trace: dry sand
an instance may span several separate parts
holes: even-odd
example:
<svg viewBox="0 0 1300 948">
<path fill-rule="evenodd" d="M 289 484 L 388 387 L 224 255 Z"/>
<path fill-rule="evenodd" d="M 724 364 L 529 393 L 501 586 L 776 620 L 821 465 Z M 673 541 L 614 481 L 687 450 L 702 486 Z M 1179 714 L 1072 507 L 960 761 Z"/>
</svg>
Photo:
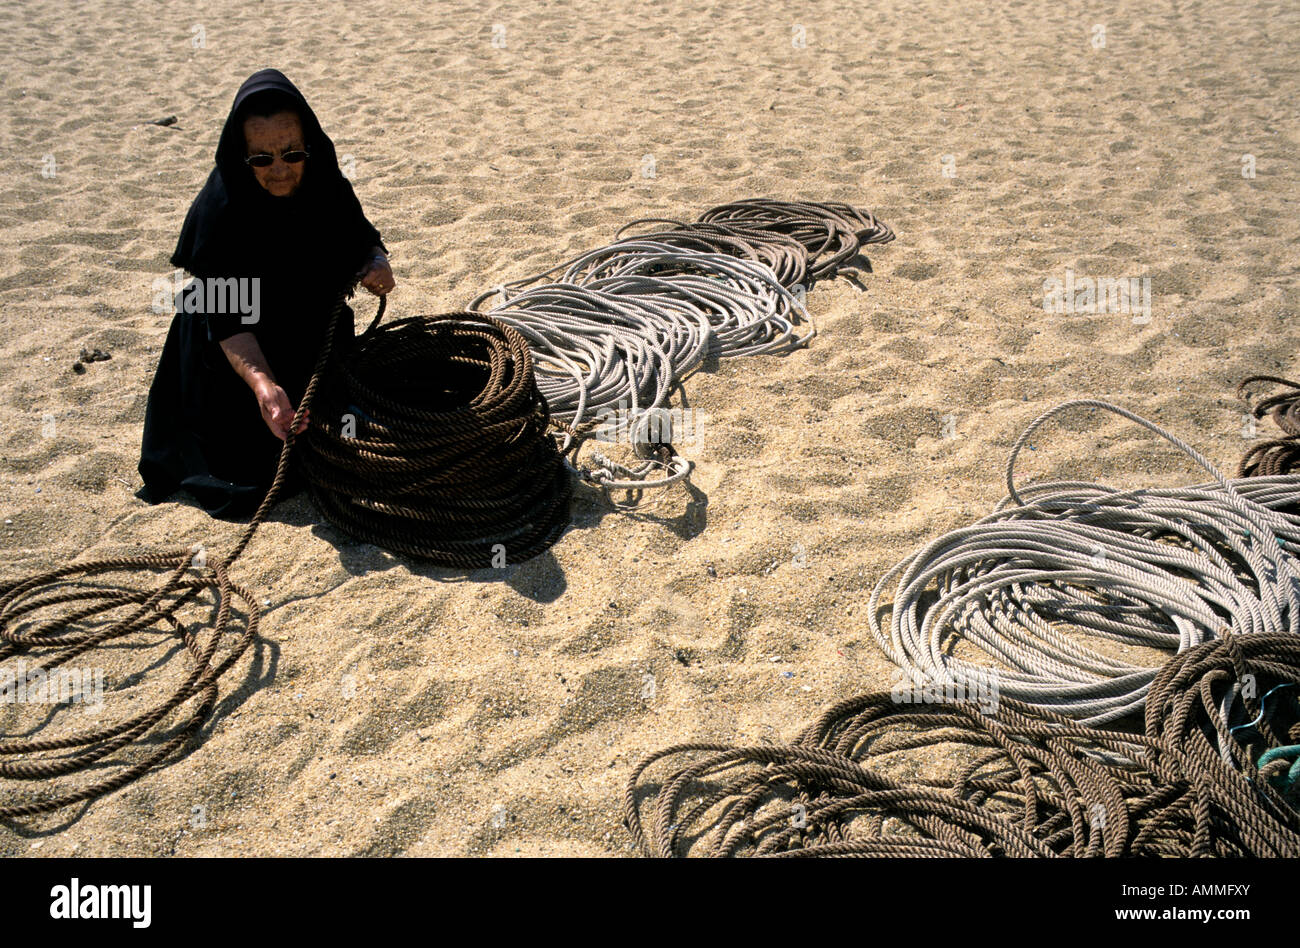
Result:
<svg viewBox="0 0 1300 948">
<path fill-rule="evenodd" d="M 188 204 L 204 180 L 233 91 L 250 72 L 273 64 L 301 86 L 343 155 L 354 156 L 356 192 L 394 254 L 393 316 L 460 308 L 478 291 L 607 242 L 620 225 L 639 216 L 692 217 L 711 205 L 751 196 L 847 201 L 871 209 L 896 229 L 898 241 L 869 251 L 874 273 L 819 285 L 808 298 L 820 332 L 807 352 L 730 362 L 689 382 L 690 405 L 701 413 L 694 496 L 677 488 L 633 516 L 584 493 L 571 530 L 550 553 L 508 572 L 458 576 L 348 541 L 300 497 L 279 506 L 234 571 L 270 602 L 260 646 L 224 680 L 221 709 L 186 756 L 86 808 L 0 827 L 0 854 L 627 854 L 620 804 L 629 767 L 645 753 L 682 740 L 789 738 L 833 700 L 889 685 L 889 670 L 864 631 L 865 604 L 874 580 L 916 544 L 984 514 L 999 498 L 1007 447 L 1038 413 L 1071 396 L 1105 397 L 1165 424 L 1229 468 L 1247 446 L 1231 385 L 1248 372 L 1295 373 L 1299 9 L 1271 3 L 959 4 L 889 0 L 859 10 L 817 0 L 790 12 L 776 4 L 437 4 L 316 2 L 56 5 L 21 0 L 1 7 L 0 140 L 0 574 L 18 574 L 109 551 L 202 542 L 224 551 L 238 532 L 185 502 L 149 507 L 133 495 L 145 396 L 170 319 L 149 309 Z M 1138 427 L 1095 415 L 1070 418 L 1037 440 L 1022 473 L 1168 485 L 1206 479 Z M 1136 326 L 1128 314 L 1044 314 L 1043 280 L 1078 275 L 1151 278 L 1152 320 Z M 69 370 L 81 345 L 112 351 L 81 376 Z M 175 113 L 171 129 L 145 123 Z"/>
</svg>

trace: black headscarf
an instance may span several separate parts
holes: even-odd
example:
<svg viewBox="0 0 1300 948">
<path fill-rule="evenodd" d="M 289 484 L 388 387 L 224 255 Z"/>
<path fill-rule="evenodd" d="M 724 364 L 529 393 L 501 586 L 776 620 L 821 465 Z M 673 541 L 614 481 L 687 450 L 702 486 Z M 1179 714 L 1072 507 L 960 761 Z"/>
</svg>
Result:
<svg viewBox="0 0 1300 948">
<path fill-rule="evenodd" d="M 377 230 L 367 221 L 351 186 L 340 170 L 334 147 L 300 92 L 277 69 L 255 73 L 240 87 L 219 140 L 215 166 L 187 214 L 171 263 L 201 278 L 259 278 L 260 318 L 246 325 L 238 313 L 210 313 L 201 308 L 176 310 L 149 394 L 139 470 L 145 485 L 141 497 L 154 504 L 183 486 L 214 516 L 242 516 L 256 509 L 272 480 L 281 445 L 262 420 L 256 397 L 233 370 L 219 343 L 230 335 L 251 331 L 290 402 L 297 407 L 310 377 L 338 294 L 351 288 L 372 247 L 384 248 Z M 299 114 L 308 157 L 299 188 L 287 198 L 269 195 L 247 165 L 243 121 L 248 114 L 266 114 L 267 107 L 289 107 Z M 337 317 L 335 354 L 343 359 L 354 331 L 354 313 L 346 306 Z M 297 489 L 286 483 L 281 497 Z"/>
<path fill-rule="evenodd" d="M 345 272 L 348 277 L 363 265 L 368 248 L 382 245 L 377 231 L 367 223 L 351 185 L 339 168 L 335 147 L 300 91 L 277 69 L 264 69 L 251 76 L 238 90 L 217 147 L 215 167 L 187 213 L 171 263 L 198 276 L 287 276 L 336 285 Z M 301 186 L 289 197 L 275 197 L 262 188 L 245 162 L 246 152 L 243 122 L 255 104 L 272 95 L 299 114 L 305 143 L 309 153 Z"/>
</svg>

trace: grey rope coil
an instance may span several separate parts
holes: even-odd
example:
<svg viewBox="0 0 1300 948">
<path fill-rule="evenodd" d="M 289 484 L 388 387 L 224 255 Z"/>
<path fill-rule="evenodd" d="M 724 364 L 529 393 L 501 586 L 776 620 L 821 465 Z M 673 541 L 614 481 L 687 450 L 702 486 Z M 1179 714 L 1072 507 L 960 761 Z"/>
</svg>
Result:
<svg viewBox="0 0 1300 948">
<path fill-rule="evenodd" d="M 630 223 L 616 233 L 616 240 L 620 240 L 624 230 L 644 223 L 671 223 L 674 229 L 639 234 L 627 239 L 642 241 L 653 241 L 703 252 L 726 253 L 765 264 L 772 270 L 781 284 L 788 288 L 807 285 L 808 252 L 800 242 L 787 235 L 752 226 L 738 226 L 721 223 L 688 223 L 650 219 L 641 219 Z"/>
<path fill-rule="evenodd" d="M 999 694 L 1097 726 L 1140 711 L 1158 670 L 1098 651 L 1100 641 L 1180 652 L 1225 634 L 1300 633 L 1300 571 L 1293 551 L 1300 549 L 1300 516 L 1290 513 L 1300 501 L 1300 484 L 1286 477 L 1228 481 L 1201 455 L 1159 426 L 1106 402 L 1079 399 L 1054 408 L 1029 425 L 1012 450 L 1007 467 L 1008 496 L 989 517 L 931 541 L 888 571 L 873 589 L 868 610 L 869 629 L 878 646 L 915 684 L 970 688 L 997 686 Z M 1079 407 L 1110 410 L 1164 437 L 1213 475 L 1215 481 L 1186 488 L 1119 490 L 1088 483 L 1056 482 L 1017 488 L 1013 476 L 1016 457 L 1032 433 L 1056 414 Z M 980 652 L 979 662 L 953 654 L 959 642 Z M 884 593 L 893 584 L 887 619 L 882 621 Z"/>
<path fill-rule="evenodd" d="M 814 279 L 834 276 L 839 267 L 856 257 L 863 245 L 888 242 L 895 237 L 891 229 L 868 213 L 843 203 L 782 202 L 769 199 L 748 199 L 713 208 L 701 215 L 700 221 L 706 223 L 742 224 L 788 235 L 803 245 L 809 256 L 808 274 Z"/>
<path fill-rule="evenodd" d="M 678 384 L 707 359 L 788 353 L 806 345 L 816 332 L 801 296 L 814 279 L 832 276 L 865 245 L 893 239 L 892 231 L 865 212 L 839 203 L 782 202 L 756 199 L 710 209 L 694 224 L 648 218 L 632 222 L 619 231 L 645 224 L 672 225 L 588 251 L 545 271 L 503 284 L 474 298 L 467 306 L 471 311 L 500 296 L 486 312 L 523 334 L 533 352 L 538 385 L 565 434 L 562 448 L 575 472 L 608 490 L 666 486 L 687 477 L 692 466 L 671 447 L 673 420 L 667 405 Z M 598 439 L 635 444 L 642 462 L 632 468 L 593 452 L 594 469 L 578 467 L 579 441 L 599 426 Z M 645 438 L 651 429 L 662 437 Z M 667 450 L 649 449 L 656 442 Z"/>
<path fill-rule="evenodd" d="M 684 743 L 653 753 L 635 767 L 626 786 L 623 816 L 634 841 L 645 855 L 809 857 L 877 856 L 1036 857 L 1300 857 L 1300 714 L 1300 637 L 1285 635 L 1226 636 L 1177 655 L 1159 672 L 1145 716 L 1145 733 L 1095 728 L 1005 697 L 991 714 L 972 701 L 918 703 L 891 692 L 862 695 L 838 702 L 788 744 Z M 955 753 L 942 775 L 898 777 L 901 766 L 931 763 L 943 749 Z M 659 761 L 672 761 L 666 776 L 654 776 Z"/>
</svg>

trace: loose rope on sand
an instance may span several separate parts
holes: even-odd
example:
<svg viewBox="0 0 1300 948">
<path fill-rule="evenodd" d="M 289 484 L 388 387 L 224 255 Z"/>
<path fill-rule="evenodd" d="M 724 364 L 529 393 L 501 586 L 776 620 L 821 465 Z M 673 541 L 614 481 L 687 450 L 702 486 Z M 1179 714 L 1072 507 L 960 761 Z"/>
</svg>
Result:
<svg viewBox="0 0 1300 948">
<path fill-rule="evenodd" d="M 334 339 L 345 296 L 340 293 L 313 373 L 280 453 L 273 483 L 230 554 L 212 566 L 203 551 L 191 549 L 85 561 L 0 584 L 0 662 L 15 656 L 35 658 L 35 665 L 21 671 L 28 680 L 38 670 L 48 674 L 98 647 L 108 647 L 138 636 L 179 637 L 193 665 L 178 688 L 168 698 L 122 722 L 50 739 L 0 736 L 0 780 L 45 781 L 92 771 L 114 770 L 105 779 L 91 779 L 74 790 L 30 795 L 18 802 L 0 804 L 0 819 L 36 815 L 97 798 L 130 783 L 173 754 L 202 727 L 217 703 L 219 679 L 244 653 L 256 638 L 261 613 L 253 593 L 229 579 L 229 569 L 243 552 L 277 498 L 287 472 L 300 418 L 306 417 Z M 217 613 L 211 628 L 184 624 L 175 617 L 176 610 L 205 592 L 212 592 Z M 132 588 L 141 571 L 164 575 L 147 589 Z M 184 707 L 189 716 L 177 723 L 171 721 L 172 712 Z M 103 578 L 116 574 L 136 575 L 134 580 L 121 576 L 108 585 Z M 238 602 L 244 611 L 242 622 L 232 611 Z M 110 616 L 121 609 L 127 612 L 113 621 Z"/>
<path fill-rule="evenodd" d="M 931 681 L 956 687 L 981 687 L 993 676 L 1002 695 L 1098 726 L 1141 710 L 1157 670 L 1100 652 L 1088 641 L 1182 651 L 1224 634 L 1300 633 L 1300 567 L 1294 555 L 1300 544 L 1299 484 L 1281 479 L 1229 482 L 1201 454 L 1156 424 L 1104 401 L 1074 400 L 1044 413 L 1026 429 L 1012 450 L 1006 472 L 1009 495 L 990 516 L 931 541 L 885 573 L 873 591 L 867 613 L 871 634 L 883 652 L 915 682 Z M 1101 409 L 1122 415 L 1168 440 L 1215 478 L 1211 483 L 1184 488 L 1119 490 L 1088 483 L 1051 482 L 1018 489 L 1014 482 L 1014 462 L 1031 435 L 1050 418 L 1077 408 Z M 981 653 L 978 662 L 952 654 L 959 643 Z M 894 585 L 887 621 L 881 621 L 885 590 Z"/>
<path fill-rule="evenodd" d="M 1178 655 L 1161 670 L 1152 687 L 1143 734 L 1100 729 L 1003 697 L 992 715 L 969 699 L 946 704 L 902 703 L 894 692 L 864 695 L 836 704 L 789 744 L 687 743 L 661 750 L 638 763 L 625 792 L 625 821 L 640 851 L 649 856 L 1095 856 L 1300 856 L 1300 784 L 1287 776 L 1300 769 L 1300 637 L 1257 634 L 1210 641 Z M 892 775 L 923 751 L 928 762 L 944 749 L 955 755 L 949 777 L 900 779 Z M 658 761 L 676 759 L 666 776 L 648 777 Z"/>
<path fill-rule="evenodd" d="M 192 549 L 87 561 L 0 583 L 0 660 L 34 658 L 22 674 L 50 673 L 97 648 L 118 645 L 134 636 L 179 637 L 192 666 L 170 696 L 124 721 L 50 739 L 0 736 L 0 780 L 45 781 L 81 773 L 112 771 L 67 792 L 51 792 L 0 805 L 0 819 L 36 815 L 95 798 L 122 787 L 172 755 L 202 728 L 218 701 L 218 679 L 238 661 L 256 637 L 261 614 L 255 596 L 228 576 L 278 497 L 295 451 L 299 423 L 315 407 L 302 454 L 309 485 L 328 519 L 361 538 L 436 561 L 470 567 L 523 560 L 554 542 L 566 524 L 570 479 L 547 431 L 547 410 L 533 382 L 527 346 L 515 331 L 482 314 L 459 313 L 403 319 L 375 331 L 386 306 L 382 297 L 374 320 L 344 359 L 330 360 L 346 296 L 340 293 L 310 379 L 280 453 L 273 483 L 230 554 L 212 566 Z M 176 611 L 208 592 L 217 613 L 210 627 L 180 622 Z M 343 407 L 358 416 L 356 438 L 342 439 Z M 149 575 L 147 589 L 132 588 L 129 576 Z M 419 408 L 403 403 L 408 398 L 421 400 Z"/>
<path fill-rule="evenodd" d="M 6 584 L 0 597 L 0 663 L 18 655 L 17 670 L 28 682 L 39 669 L 42 682 L 77 658 L 99 647 L 108 647 L 134 636 L 160 633 L 180 639 L 192 665 L 183 681 L 168 698 L 120 723 L 51 739 L 0 736 L 0 780 L 43 781 L 79 772 L 119 768 L 115 773 L 69 792 L 49 794 L 0 805 L 0 818 L 36 815 L 95 798 L 126 785 L 175 752 L 200 729 L 216 705 L 219 679 L 243 654 L 256 636 L 261 611 L 249 590 L 228 578 L 234 555 L 210 568 L 194 568 L 195 549 L 78 562 Z M 177 609 L 208 591 L 214 592 L 218 611 L 215 622 L 208 630 L 183 624 L 174 617 Z M 149 589 L 133 589 L 127 584 L 142 573 L 159 577 Z M 141 757 L 114 756 L 130 745 L 149 747 Z M 25 668 L 20 659 L 37 652 L 44 653 L 36 664 Z M 181 721 L 167 724 L 171 712 L 189 704 Z M 237 602 L 245 612 L 241 619 L 231 609 Z M 112 622 L 107 617 L 116 611 L 121 616 Z"/>
</svg>

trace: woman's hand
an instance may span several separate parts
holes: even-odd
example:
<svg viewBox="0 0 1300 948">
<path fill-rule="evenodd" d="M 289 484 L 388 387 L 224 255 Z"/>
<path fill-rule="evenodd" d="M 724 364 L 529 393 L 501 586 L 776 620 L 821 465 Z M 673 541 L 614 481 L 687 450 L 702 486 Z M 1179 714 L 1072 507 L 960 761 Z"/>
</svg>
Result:
<svg viewBox="0 0 1300 948">
<path fill-rule="evenodd" d="M 289 427 L 292 423 L 295 410 L 283 389 L 277 384 L 269 382 L 259 387 L 256 393 L 262 416 L 272 433 L 281 440 L 286 440 L 289 433 Z M 294 432 L 299 433 L 304 430 L 309 418 L 309 413 L 305 413 Z"/>
<path fill-rule="evenodd" d="M 221 340 L 220 345 L 235 372 L 247 383 L 257 399 L 263 419 L 273 434 L 281 440 L 286 440 L 295 410 L 286 393 L 275 380 L 254 333 L 245 331 Z M 296 432 L 301 432 L 305 426 L 307 419 L 306 412 Z"/>
<path fill-rule="evenodd" d="M 371 259 L 359 275 L 361 284 L 373 294 L 382 297 L 395 288 L 395 280 L 386 257 L 378 255 Z"/>
</svg>

